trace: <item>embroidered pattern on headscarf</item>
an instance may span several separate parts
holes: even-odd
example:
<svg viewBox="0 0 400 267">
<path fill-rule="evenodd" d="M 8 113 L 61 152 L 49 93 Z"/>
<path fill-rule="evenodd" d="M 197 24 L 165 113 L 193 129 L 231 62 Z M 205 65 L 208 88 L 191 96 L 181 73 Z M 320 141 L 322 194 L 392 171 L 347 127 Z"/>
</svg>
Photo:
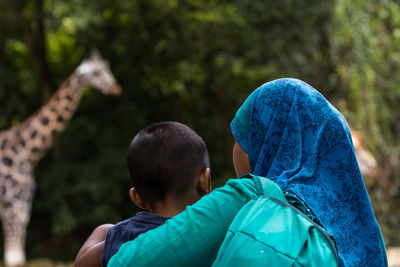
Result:
<svg viewBox="0 0 400 267">
<path fill-rule="evenodd" d="M 332 105 L 315 89 L 303 81 L 285 78 L 272 81 L 260 86 L 251 96 L 253 101 L 246 101 L 245 105 L 250 105 L 248 134 L 246 139 L 241 133 L 240 125 L 236 123 L 236 117 L 231 124 L 232 132 L 236 140 L 248 154 L 251 167 L 253 174 L 266 177 L 277 183 L 282 189 L 293 193 L 307 204 L 327 231 L 334 236 L 337 244 L 341 266 L 384 266 L 386 257 L 381 241 L 381 234 L 372 209 L 370 202 L 356 159 L 347 122 L 340 112 Z"/>
</svg>

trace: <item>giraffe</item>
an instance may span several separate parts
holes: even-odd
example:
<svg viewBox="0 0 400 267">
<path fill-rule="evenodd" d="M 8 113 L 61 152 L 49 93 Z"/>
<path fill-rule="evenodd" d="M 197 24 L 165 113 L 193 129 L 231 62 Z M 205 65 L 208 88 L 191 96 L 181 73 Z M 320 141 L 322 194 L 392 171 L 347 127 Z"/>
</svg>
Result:
<svg viewBox="0 0 400 267">
<path fill-rule="evenodd" d="M 30 212 L 35 188 L 34 169 L 38 162 L 52 146 L 56 137 L 62 132 L 73 115 L 81 99 L 83 88 L 88 85 L 92 86 L 105 94 L 118 95 L 122 92 L 109 68 L 108 63 L 99 56 L 95 51 L 90 58 L 83 61 L 67 79 L 63 82 L 61 86 L 38 111 L 17 126 L 0 132 L 0 218 L 2 222 L 4 237 L 4 260 L 6 266 L 23 266 L 26 262 L 24 246 L 25 248 L 26 229 L 30 219 Z"/>
</svg>

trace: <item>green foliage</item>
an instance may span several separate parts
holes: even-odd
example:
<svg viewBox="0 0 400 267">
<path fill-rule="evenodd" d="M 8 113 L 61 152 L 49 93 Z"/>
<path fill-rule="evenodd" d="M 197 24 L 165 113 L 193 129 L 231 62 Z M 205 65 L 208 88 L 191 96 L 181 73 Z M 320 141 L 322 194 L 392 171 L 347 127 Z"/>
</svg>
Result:
<svg viewBox="0 0 400 267">
<path fill-rule="evenodd" d="M 389 187 L 367 179 L 378 220 L 382 223 L 386 240 L 392 244 L 400 244 L 393 231 L 399 223 L 400 217 L 387 214 L 396 209 L 400 192 L 399 173 L 397 169 L 400 149 L 396 143 L 400 128 L 398 124 L 400 114 L 395 104 L 399 103 L 400 24 L 399 5 L 394 1 L 375 2 L 334 0 L 328 1 L 306 0 L 297 1 L 211 0 L 202 1 L 186 0 L 83 1 L 47 0 L 44 4 L 45 43 L 47 48 L 47 62 L 54 81 L 59 85 L 93 48 L 97 48 L 110 62 L 111 67 L 124 92 L 120 98 L 104 96 L 92 89 L 86 92 L 77 112 L 51 152 L 41 162 L 36 170 L 37 188 L 27 242 L 29 256 L 55 256 L 61 259 L 72 259 L 81 244 L 95 226 L 107 222 L 114 223 L 135 213 L 136 209 L 127 196 L 130 184 L 125 165 L 125 154 L 131 138 L 144 126 L 161 120 L 176 120 L 188 124 L 202 136 L 208 145 L 211 158 L 214 185 L 221 185 L 234 174 L 231 162 L 232 137 L 229 128 L 229 124 L 237 108 L 252 90 L 268 80 L 287 76 L 300 78 L 313 85 L 338 106 L 356 128 L 365 132 L 368 147 L 372 149 L 385 170 L 381 177 Z M 0 121 L 0 129 L 4 129 L 20 122 L 31 114 L 42 104 L 43 89 L 32 61 L 32 53 L 22 30 L 20 9 L 33 33 L 37 30 L 35 1 L 0 1 Z"/>
<path fill-rule="evenodd" d="M 400 239 L 393 231 L 400 223 L 400 209 L 398 205 L 400 197 L 399 163 L 400 149 L 398 142 L 398 137 L 400 133 L 398 105 L 400 98 L 399 80 L 400 68 L 399 46 L 400 20 L 399 14 L 400 8 L 396 1 L 369 2 L 365 1 L 341 1 L 337 1 L 334 10 L 335 17 L 331 32 L 332 52 L 338 75 L 338 84 L 342 97 L 347 100 L 342 108 L 347 112 L 348 117 L 355 127 L 363 131 L 366 135 L 366 144 L 374 153 L 377 157 L 382 170 L 378 181 L 368 181 L 371 196 L 378 219 L 382 225 L 382 229 L 388 243 L 399 243 Z"/>
</svg>

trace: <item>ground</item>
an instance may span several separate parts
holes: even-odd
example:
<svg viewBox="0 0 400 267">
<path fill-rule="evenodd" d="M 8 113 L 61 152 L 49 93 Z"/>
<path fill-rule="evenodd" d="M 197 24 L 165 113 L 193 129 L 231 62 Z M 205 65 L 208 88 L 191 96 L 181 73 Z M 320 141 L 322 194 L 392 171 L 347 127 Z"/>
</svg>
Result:
<svg viewBox="0 0 400 267">
<path fill-rule="evenodd" d="M 27 266 L 25 267 L 73 267 L 73 261 L 69 262 L 62 262 L 52 261 L 51 259 L 41 258 L 40 259 L 36 259 L 28 260 Z M 0 265 L 2 267 L 4 266 L 3 262 L 1 262 Z"/>
</svg>

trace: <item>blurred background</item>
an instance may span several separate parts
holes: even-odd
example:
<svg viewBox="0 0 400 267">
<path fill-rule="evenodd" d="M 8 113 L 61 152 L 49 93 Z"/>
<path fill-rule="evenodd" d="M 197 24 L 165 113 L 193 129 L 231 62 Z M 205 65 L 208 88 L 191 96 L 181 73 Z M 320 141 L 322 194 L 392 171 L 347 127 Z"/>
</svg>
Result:
<svg viewBox="0 0 400 267">
<path fill-rule="evenodd" d="M 55 261 L 73 261 L 78 250 L 94 227 L 102 223 L 113 223 L 133 215 L 138 210 L 130 201 L 128 194 L 130 183 L 125 163 L 125 155 L 131 139 L 142 128 L 152 123 L 165 120 L 175 120 L 188 124 L 203 137 L 208 146 L 211 158 L 213 186 L 218 187 L 234 175 L 231 157 L 233 139 L 228 126 L 236 110 L 253 89 L 267 81 L 282 77 L 295 77 L 304 80 L 322 92 L 346 117 L 351 124 L 363 137 L 363 144 L 375 157 L 381 170 L 377 177 L 364 177 L 387 246 L 400 246 L 400 164 L 400 7 L 398 1 L 332 0 L 202 0 L 67 0 L 0 0 L 0 131 L 16 125 L 36 111 L 95 47 L 109 62 L 114 75 L 123 89 L 121 97 L 106 96 L 90 88 L 85 89 L 83 98 L 75 115 L 52 149 L 36 168 L 37 188 L 28 232 L 26 248 L 28 259 L 49 258 Z"/>
</svg>

